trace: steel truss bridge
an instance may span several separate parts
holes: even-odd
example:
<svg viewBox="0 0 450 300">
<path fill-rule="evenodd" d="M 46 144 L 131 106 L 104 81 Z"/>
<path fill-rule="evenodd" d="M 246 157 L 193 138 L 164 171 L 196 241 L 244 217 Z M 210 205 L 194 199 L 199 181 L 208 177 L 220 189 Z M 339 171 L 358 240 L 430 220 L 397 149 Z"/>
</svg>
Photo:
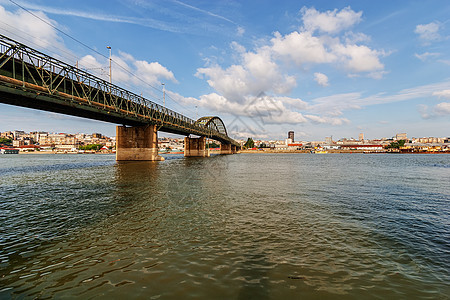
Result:
<svg viewBox="0 0 450 300">
<path fill-rule="evenodd" d="M 131 126 L 155 125 L 157 130 L 187 136 L 191 135 L 204 136 L 228 145 L 233 145 L 240 148 L 240 144 L 228 136 L 225 125 L 219 117 L 203 117 L 196 121 L 102 79 L 4 36 L 0 34 L 0 103 L 13 105 L 48 111 Z"/>
</svg>

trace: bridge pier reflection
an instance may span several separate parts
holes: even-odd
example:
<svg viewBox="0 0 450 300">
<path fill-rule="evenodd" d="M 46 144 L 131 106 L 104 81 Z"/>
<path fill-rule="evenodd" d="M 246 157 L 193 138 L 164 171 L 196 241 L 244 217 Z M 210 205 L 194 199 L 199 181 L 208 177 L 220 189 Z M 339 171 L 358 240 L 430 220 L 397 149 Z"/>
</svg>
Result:
<svg viewBox="0 0 450 300">
<path fill-rule="evenodd" d="M 189 137 L 185 137 L 184 142 L 184 156 L 187 157 L 208 157 L 210 156 L 209 149 L 206 148 L 206 137 L 202 136 L 203 137 L 195 138 Z"/>
<path fill-rule="evenodd" d="M 118 126 L 116 128 L 116 161 L 162 161 L 165 159 L 158 155 L 158 150 L 157 131 L 155 125 L 149 125 L 147 126 L 136 126 L 132 127 Z"/>
</svg>

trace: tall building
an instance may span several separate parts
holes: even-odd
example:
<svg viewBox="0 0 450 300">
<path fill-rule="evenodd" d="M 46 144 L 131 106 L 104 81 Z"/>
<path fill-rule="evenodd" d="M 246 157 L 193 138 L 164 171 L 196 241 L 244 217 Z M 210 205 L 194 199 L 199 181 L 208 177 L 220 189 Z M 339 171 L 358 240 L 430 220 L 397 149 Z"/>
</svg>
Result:
<svg viewBox="0 0 450 300">
<path fill-rule="evenodd" d="M 364 140 L 364 133 L 360 133 L 359 136 L 359 140 L 362 141 Z"/>
<path fill-rule="evenodd" d="M 294 131 L 289 131 L 288 134 L 288 139 L 291 139 L 292 142 L 294 142 Z"/>
<path fill-rule="evenodd" d="M 396 136 L 396 140 L 407 140 L 407 134 L 405 133 L 397 133 Z"/>
</svg>

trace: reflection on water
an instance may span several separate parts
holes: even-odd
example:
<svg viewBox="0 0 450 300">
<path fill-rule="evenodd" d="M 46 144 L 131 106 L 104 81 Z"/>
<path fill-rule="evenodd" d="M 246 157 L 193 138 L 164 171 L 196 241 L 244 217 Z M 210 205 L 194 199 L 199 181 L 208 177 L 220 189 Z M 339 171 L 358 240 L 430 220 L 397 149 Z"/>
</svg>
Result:
<svg viewBox="0 0 450 300">
<path fill-rule="evenodd" d="M 450 177 L 450 158 L 445 155 L 246 155 L 214 156 L 207 159 L 170 156 L 165 162 L 115 162 L 113 156 L 60 155 L 56 156 L 38 155 L 0 157 L 0 166 L 0 298 L 57 298 L 66 297 L 89 298 L 203 298 L 248 299 L 313 298 L 445 298 L 450 293 L 448 264 L 450 260 L 449 225 L 450 193 L 447 187 Z"/>
</svg>

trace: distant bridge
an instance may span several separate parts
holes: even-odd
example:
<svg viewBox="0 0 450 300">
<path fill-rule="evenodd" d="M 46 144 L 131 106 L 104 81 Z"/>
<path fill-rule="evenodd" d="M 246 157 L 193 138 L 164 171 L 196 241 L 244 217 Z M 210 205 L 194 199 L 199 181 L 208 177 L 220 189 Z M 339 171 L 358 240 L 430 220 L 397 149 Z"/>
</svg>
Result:
<svg viewBox="0 0 450 300">
<path fill-rule="evenodd" d="M 209 138 L 221 142 L 221 152 L 225 154 L 234 153 L 240 148 L 240 144 L 228 136 L 225 125 L 219 117 L 203 117 L 196 121 L 86 72 L 0 34 L 0 103 L 8 104 L 87 118 L 123 125 L 117 127 L 117 160 L 159 160 L 157 153 L 157 130 L 186 136 L 195 135 L 200 139 L 185 137 L 185 156 L 209 156 L 208 152 L 205 148 L 205 139 Z"/>
</svg>

